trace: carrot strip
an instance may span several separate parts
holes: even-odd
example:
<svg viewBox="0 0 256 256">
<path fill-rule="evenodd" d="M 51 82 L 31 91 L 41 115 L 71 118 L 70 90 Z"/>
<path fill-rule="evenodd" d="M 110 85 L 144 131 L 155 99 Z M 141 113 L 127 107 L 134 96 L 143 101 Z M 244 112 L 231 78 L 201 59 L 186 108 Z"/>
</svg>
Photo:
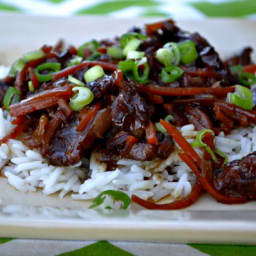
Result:
<svg viewBox="0 0 256 256">
<path fill-rule="evenodd" d="M 128 137 L 127 135 L 126 142 L 124 149 L 122 151 L 123 154 L 130 152 L 130 151 L 132 147 L 138 140 L 137 138 L 131 135 L 129 135 Z"/>
<path fill-rule="evenodd" d="M 91 66 L 100 65 L 103 69 L 111 71 L 115 71 L 117 68 L 117 66 L 113 64 L 108 63 L 100 61 L 85 61 L 81 63 L 70 67 L 68 67 L 60 71 L 55 73 L 52 78 L 52 81 L 55 81 L 61 78 L 66 77 L 83 68 L 87 66 Z"/>
<path fill-rule="evenodd" d="M 180 200 L 165 204 L 157 204 L 153 202 L 146 200 L 140 198 L 135 195 L 132 195 L 132 201 L 148 209 L 155 210 L 171 210 L 182 209 L 188 207 L 197 201 L 197 200 L 200 196 L 202 188 L 200 183 L 197 182 L 194 186 L 190 194 L 186 197 Z"/>
<path fill-rule="evenodd" d="M 155 125 L 150 121 L 149 121 L 147 126 L 146 127 L 146 133 L 147 143 L 152 145 L 156 145 L 158 142 L 158 138 L 157 138 Z"/>
<path fill-rule="evenodd" d="M 214 88 L 210 87 L 201 87 L 181 88 L 177 88 L 163 87 L 152 85 L 147 85 L 147 86 L 140 84 L 138 88 L 141 92 L 145 93 L 154 94 L 165 96 L 192 96 L 200 94 L 211 94 L 219 96 L 223 96 L 230 92 L 234 92 L 235 91 L 235 87 L 231 86 L 232 87 L 224 87 L 222 88 L 218 87 Z"/>
<path fill-rule="evenodd" d="M 254 111 L 246 110 L 239 107 L 233 104 L 231 104 L 224 102 L 217 102 L 216 101 L 215 106 L 220 107 L 220 110 L 223 109 L 227 111 L 234 113 L 232 114 L 237 114 L 239 117 L 243 115 L 247 117 L 251 122 L 256 123 L 256 112 Z"/>
<path fill-rule="evenodd" d="M 206 178 L 202 176 L 197 166 L 190 157 L 187 153 L 179 153 L 179 156 L 187 165 L 193 172 L 194 173 L 204 189 L 213 197 L 218 201 L 222 203 L 229 204 L 238 204 L 246 202 L 248 200 L 244 197 L 230 197 L 223 195 L 212 186 L 213 185 L 209 183 Z"/>
<path fill-rule="evenodd" d="M 159 105 L 164 103 L 164 101 L 163 97 L 159 95 L 147 94 L 147 96 L 149 100 L 150 101 L 154 104 L 158 104 Z"/>
<path fill-rule="evenodd" d="M 73 95 L 72 88 L 71 86 L 65 86 L 57 88 L 56 88 L 44 91 L 33 96 L 29 98 L 25 99 L 18 103 L 10 106 L 10 114 L 15 117 L 25 115 L 29 113 L 49 107 L 58 104 L 58 99 L 61 98 L 69 98 Z"/>
<path fill-rule="evenodd" d="M 169 134 L 182 149 L 184 152 L 192 157 L 197 166 L 200 166 L 201 161 L 200 157 L 197 153 L 193 148 L 186 140 L 182 135 L 178 129 L 173 125 L 161 119 L 160 122 L 162 124 Z"/>
<path fill-rule="evenodd" d="M 17 124 L 17 125 L 12 131 L 9 135 L 5 136 L 4 138 L 0 140 L 0 145 L 4 143 L 7 143 L 9 139 L 14 139 L 18 137 L 23 131 L 27 124 L 26 122 L 24 122 Z"/>
<path fill-rule="evenodd" d="M 246 72 L 254 74 L 256 73 L 256 64 L 250 64 L 252 65 L 248 65 L 243 67 L 243 71 Z"/>
<path fill-rule="evenodd" d="M 82 118 L 78 126 L 77 127 L 77 131 L 83 131 L 88 124 L 96 115 L 101 106 L 101 104 L 99 103 L 97 103 L 91 107 L 86 113 L 86 115 L 81 115 Z"/>
<path fill-rule="evenodd" d="M 211 77 L 214 78 L 221 78 L 221 75 L 214 71 L 210 69 L 198 69 L 194 71 L 184 71 L 188 74 L 192 76 L 197 76 L 211 78 Z"/>
</svg>

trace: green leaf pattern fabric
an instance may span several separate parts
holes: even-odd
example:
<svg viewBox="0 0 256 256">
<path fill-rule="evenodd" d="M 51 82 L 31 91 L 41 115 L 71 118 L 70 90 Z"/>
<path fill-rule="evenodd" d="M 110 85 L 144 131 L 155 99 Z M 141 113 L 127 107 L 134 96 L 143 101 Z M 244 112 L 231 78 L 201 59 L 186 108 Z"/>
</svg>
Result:
<svg viewBox="0 0 256 256">
<path fill-rule="evenodd" d="M 200 19 L 207 17 L 217 17 L 250 18 L 254 18 L 256 11 L 256 0 L 80 0 L 82 1 L 74 0 L 0 0 L 0 11 L 17 11 L 32 14 L 65 16 L 74 15 L 107 15 L 115 17 L 172 17 L 175 19 L 191 18 Z"/>
<path fill-rule="evenodd" d="M 70 15 L 107 15 L 113 17 L 163 17 L 161 18 L 171 17 L 175 19 L 203 19 L 209 17 L 249 18 L 253 20 L 256 16 L 256 0 L 104 0 L 86 0 L 82 1 L 74 0 L 0 0 L 0 12 L 19 12 L 28 14 L 43 15 L 72 16 Z M 256 246 L 234 245 L 183 244 L 178 245 L 167 243 L 150 243 L 101 241 L 95 242 L 79 242 L 73 241 L 72 244 L 78 249 L 70 250 L 68 244 L 72 241 L 57 241 L 49 247 L 40 247 L 40 243 L 45 244 L 45 241 L 35 240 L 37 244 L 36 252 L 26 246 L 29 240 L 23 240 L 8 238 L 0 238 L 0 255 L 15 255 L 15 249 L 22 248 L 17 251 L 16 255 L 35 255 L 39 252 L 40 255 L 75 256 L 84 256 L 88 255 L 93 256 L 120 256 L 143 255 L 190 255 L 201 256 L 205 255 L 218 256 L 249 256 L 256 255 Z"/>
</svg>

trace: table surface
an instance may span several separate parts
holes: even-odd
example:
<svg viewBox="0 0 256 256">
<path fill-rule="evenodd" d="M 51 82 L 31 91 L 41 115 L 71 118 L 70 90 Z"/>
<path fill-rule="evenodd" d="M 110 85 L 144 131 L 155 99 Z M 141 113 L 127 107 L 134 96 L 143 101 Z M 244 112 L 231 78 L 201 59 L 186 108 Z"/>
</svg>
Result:
<svg viewBox="0 0 256 256">
<path fill-rule="evenodd" d="M 95 0 L 43 0 L 39 1 L 33 0 L 2 0 L 0 3 L 0 11 L 12 11 L 35 15 L 69 16 L 72 15 L 108 15 L 114 17 L 160 17 L 164 18 L 171 17 L 175 19 L 203 19 L 209 17 L 235 17 L 253 19 L 256 17 L 256 0 L 179 0 L 175 1 L 161 0 L 113 0 L 109 1 Z M 120 256 L 131 255 L 156 255 L 160 256 L 165 255 L 190 255 L 194 256 L 203 255 L 210 255 L 214 256 L 221 255 L 225 256 L 246 255 L 256 255 L 256 246 L 233 245 L 183 244 L 131 242 L 103 241 L 65 241 L 43 240 L 28 240 L 22 239 L 0 238 L 0 255 L 18 255 L 22 256 L 39 255 L 45 255 L 49 256 L 54 255 L 116 255 Z"/>
</svg>

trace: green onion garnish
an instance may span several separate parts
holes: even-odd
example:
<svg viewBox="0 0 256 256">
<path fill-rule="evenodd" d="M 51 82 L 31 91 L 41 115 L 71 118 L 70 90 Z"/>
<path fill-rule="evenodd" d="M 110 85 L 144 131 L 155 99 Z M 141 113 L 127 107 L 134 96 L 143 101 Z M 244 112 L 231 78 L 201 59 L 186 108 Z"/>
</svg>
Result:
<svg viewBox="0 0 256 256">
<path fill-rule="evenodd" d="M 69 61 L 67 65 L 70 66 L 80 64 L 82 61 L 82 57 L 78 56 L 73 57 L 70 61 Z"/>
<path fill-rule="evenodd" d="M 233 93 L 228 93 L 227 96 L 227 102 L 238 106 L 242 108 L 247 110 L 251 110 L 253 107 L 253 94 L 251 90 L 245 87 L 240 85 L 236 85 L 235 88 L 235 92 Z"/>
<path fill-rule="evenodd" d="M 167 132 L 165 128 L 164 128 L 160 122 L 156 122 L 158 123 L 155 123 L 156 129 L 157 131 L 163 133 L 163 134 L 167 134 Z"/>
<path fill-rule="evenodd" d="M 86 85 L 81 81 L 70 75 L 68 77 L 68 81 L 78 86 L 81 86 L 82 87 Z"/>
<path fill-rule="evenodd" d="M 29 61 L 41 58 L 45 56 L 45 53 L 40 49 L 38 50 L 33 51 L 26 53 L 23 57 L 23 59 L 26 61 L 24 62 L 29 62 Z"/>
<path fill-rule="evenodd" d="M 216 148 L 215 150 L 216 154 L 217 154 L 223 158 L 224 158 L 224 164 L 223 162 L 224 166 L 228 161 L 228 158 L 226 154 L 223 153 L 223 152 Z"/>
<path fill-rule="evenodd" d="M 160 63 L 161 63 L 166 66 L 173 65 L 178 65 L 180 61 L 180 52 L 178 47 L 176 43 L 166 43 L 163 48 L 158 49 L 156 53 L 156 57 Z"/>
<path fill-rule="evenodd" d="M 113 201 L 121 201 L 122 203 L 121 209 L 127 209 L 131 202 L 131 200 L 129 196 L 125 193 L 120 191 L 112 190 L 107 190 L 101 193 L 93 200 L 92 205 L 88 208 L 94 208 L 99 206 L 103 204 L 107 196 L 109 196 L 111 197 Z M 108 206 L 106 206 L 105 209 L 112 209 L 112 207 Z"/>
<path fill-rule="evenodd" d="M 129 51 L 133 51 L 137 50 L 137 49 L 141 43 L 143 41 L 136 39 L 131 39 L 133 40 L 129 41 L 123 50 L 123 53 L 126 57 Z"/>
<path fill-rule="evenodd" d="M 107 48 L 107 55 L 113 58 L 118 59 L 122 59 L 123 57 L 123 50 L 121 48 L 114 46 Z"/>
<path fill-rule="evenodd" d="M 146 83 L 148 80 L 150 69 L 149 65 L 146 58 L 144 58 L 139 61 L 136 61 L 134 66 L 133 69 L 133 73 L 135 81 L 139 82 L 140 83 Z"/>
<path fill-rule="evenodd" d="M 95 66 L 86 71 L 84 75 L 84 79 L 86 82 L 87 83 L 97 80 L 99 78 L 100 78 L 105 75 L 104 71 L 102 67 L 98 65 Z"/>
<path fill-rule="evenodd" d="M 200 130 L 197 134 L 196 139 L 190 144 L 194 147 L 202 147 L 211 155 L 212 159 L 216 162 L 218 161 L 216 156 L 214 152 L 212 150 L 207 144 L 202 141 L 202 140 L 205 135 L 205 134 L 209 133 L 213 135 L 214 135 L 214 131 L 210 129 L 204 129 Z"/>
<path fill-rule="evenodd" d="M 127 60 L 119 62 L 119 69 L 120 69 L 128 76 L 129 76 L 136 81 L 140 83 L 146 83 L 148 80 L 150 69 L 149 65 L 148 65 L 146 57 L 145 57 L 138 61 L 128 60 Z"/>
<path fill-rule="evenodd" d="M 167 115 L 164 120 L 167 122 L 173 121 L 172 122 L 174 121 L 174 117 L 171 115 Z"/>
<path fill-rule="evenodd" d="M 145 53 L 141 51 L 138 51 L 130 50 L 127 55 L 127 59 L 134 59 L 134 60 L 143 58 L 145 55 Z"/>
<path fill-rule="evenodd" d="M 118 68 L 123 71 L 123 72 L 127 74 L 127 73 L 132 72 L 133 68 L 135 64 L 133 60 L 126 60 L 124 61 L 120 61 L 118 65 Z"/>
<path fill-rule="evenodd" d="M 39 82 L 46 82 L 51 80 L 52 78 L 53 73 L 59 71 L 61 68 L 61 64 L 56 62 L 47 63 L 44 63 L 36 67 L 35 72 L 36 75 Z M 49 71 L 49 72 L 45 74 L 41 74 L 42 71 Z"/>
<path fill-rule="evenodd" d="M 120 39 L 120 42 L 121 48 L 125 48 L 126 46 L 131 40 L 136 39 L 141 40 L 139 41 L 146 40 L 147 38 L 147 36 L 134 32 L 130 32 L 130 33 L 123 34 Z"/>
<path fill-rule="evenodd" d="M 96 53 L 96 52 L 100 45 L 96 40 L 92 40 L 92 41 L 87 42 L 83 44 L 78 48 L 77 53 L 80 57 L 85 57 L 84 54 L 84 50 L 86 49 L 91 50 L 89 51 L 93 54 Z"/>
<path fill-rule="evenodd" d="M 24 67 L 26 64 L 25 60 L 22 58 L 14 62 L 10 69 L 8 76 L 13 77 L 15 77 L 16 73 L 21 71 Z"/>
<path fill-rule="evenodd" d="M 164 67 L 161 72 L 160 77 L 161 75 L 161 80 L 165 83 L 170 83 L 175 81 L 179 78 L 181 77 L 184 72 L 182 69 L 176 66 L 167 66 L 169 67 Z"/>
<path fill-rule="evenodd" d="M 196 46 L 194 42 L 190 40 L 185 40 L 187 41 L 180 42 L 178 45 L 179 50 L 180 52 L 181 58 L 181 62 L 184 64 L 189 64 L 193 62 L 197 59 L 198 55 L 196 48 Z"/>
<path fill-rule="evenodd" d="M 256 83 L 256 79 L 255 75 L 252 74 L 247 72 L 242 72 L 238 74 L 239 79 L 240 83 L 247 86 L 251 86 Z"/>
<path fill-rule="evenodd" d="M 34 86 L 32 82 L 33 81 L 29 81 L 28 84 L 28 88 L 30 92 L 34 92 L 35 90 Z"/>
<path fill-rule="evenodd" d="M 240 65 L 237 65 L 230 67 L 230 71 L 234 74 L 237 74 L 238 76 L 239 81 L 242 85 L 251 86 L 254 84 L 256 84 L 256 76 L 248 72 L 243 72 L 243 67 Z"/>
<path fill-rule="evenodd" d="M 3 101 L 3 106 L 4 104 L 5 109 L 9 111 L 10 107 L 10 105 L 14 104 L 20 101 L 20 92 L 14 87 L 9 87 L 6 93 L 5 94 Z"/>
<path fill-rule="evenodd" d="M 92 92 L 89 88 L 85 87 L 75 87 L 71 90 L 75 92 L 79 92 L 73 96 L 70 100 L 70 102 L 69 104 L 73 111 L 79 111 L 83 109 L 84 107 L 92 102 L 94 98 L 94 96 Z"/>
<path fill-rule="evenodd" d="M 160 122 L 157 122 L 156 124 L 155 122 L 156 130 L 164 134 L 168 134 L 168 133 L 165 128 L 164 128 Z M 172 115 L 168 115 L 163 119 L 167 122 L 174 121 L 174 117 Z"/>
<path fill-rule="evenodd" d="M 14 64 L 12 65 L 10 70 L 8 76 L 13 77 L 15 76 L 17 72 L 19 72 L 23 69 L 27 62 L 43 57 L 45 54 L 41 49 L 40 50 L 36 50 L 31 52 L 26 53 L 23 57 L 14 62 Z"/>
</svg>

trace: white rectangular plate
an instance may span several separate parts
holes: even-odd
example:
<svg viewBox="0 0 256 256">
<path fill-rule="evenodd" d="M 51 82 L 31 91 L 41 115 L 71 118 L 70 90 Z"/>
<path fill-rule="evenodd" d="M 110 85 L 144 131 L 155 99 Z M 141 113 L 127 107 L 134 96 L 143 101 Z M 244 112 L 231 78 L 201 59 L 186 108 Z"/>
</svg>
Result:
<svg viewBox="0 0 256 256">
<path fill-rule="evenodd" d="M 217 203 L 208 196 L 204 196 L 194 205 L 186 210 L 174 211 L 149 211 L 133 205 L 131 211 L 110 216 L 105 216 L 93 210 L 88 210 L 88 203 L 84 202 L 73 201 L 69 198 L 60 199 L 55 196 L 46 197 L 39 192 L 33 193 L 24 193 L 16 191 L 6 183 L 4 178 L 0 176 L 0 236 L 36 238 L 69 239 L 101 239 L 134 240 L 169 241 L 179 242 L 256 243 L 256 203 L 252 202 L 242 205 L 224 205 Z M 150 20 L 142 19 L 112 19 L 104 17 L 84 17 L 62 18 L 27 16 L 17 14 L 0 14 L 0 64 L 9 65 L 24 52 L 38 48 L 44 44 L 53 44 L 61 38 L 76 45 L 93 38 L 97 39 L 111 37 L 122 33 L 132 26 L 139 26 Z M 179 21 L 178 25 L 192 32 L 198 31 L 210 41 L 223 56 L 227 56 L 248 45 L 256 46 L 256 21 L 215 19 L 216 20 L 192 21 Z"/>
</svg>

